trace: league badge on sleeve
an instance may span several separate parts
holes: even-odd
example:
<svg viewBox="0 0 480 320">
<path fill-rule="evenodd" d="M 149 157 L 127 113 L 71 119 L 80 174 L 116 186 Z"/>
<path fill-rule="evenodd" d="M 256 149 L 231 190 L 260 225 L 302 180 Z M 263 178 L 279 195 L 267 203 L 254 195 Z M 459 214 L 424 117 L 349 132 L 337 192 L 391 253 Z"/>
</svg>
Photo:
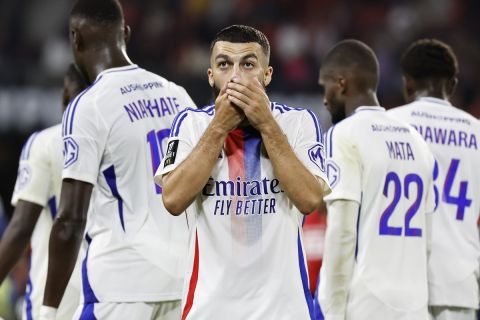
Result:
<svg viewBox="0 0 480 320">
<path fill-rule="evenodd" d="M 308 154 L 311 161 L 323 172 L 325 172 L 325 164 L 324 149 L 323 145 L 319 144 L 317 144 L 308 150 Z"/>
<path fill-rule="evenodd" d="M 65 137 L 63 140 L 64 144 L 64 148 L 63 152 L 64 158 L 64 168 L 66 168 L 73 164 L 78 158 L 79 147 L 78 145 L 72 137 Z"/>
<path fill-rule="evenodd" d="M 174 164 L 176 158 L 179 140 L 173 140 L 168 143 L 166 155 L 165 154 L 164 168 L 168 166 L 169 165 Z"/>
</svg>

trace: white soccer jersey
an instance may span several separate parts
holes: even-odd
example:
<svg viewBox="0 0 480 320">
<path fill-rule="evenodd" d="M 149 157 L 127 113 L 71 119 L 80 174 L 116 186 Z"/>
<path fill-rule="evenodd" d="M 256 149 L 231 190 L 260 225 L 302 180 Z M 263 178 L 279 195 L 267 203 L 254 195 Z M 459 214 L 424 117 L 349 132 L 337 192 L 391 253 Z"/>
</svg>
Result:
<svg viewBox="0 0 480 320">
<path fill-rule="evenodd" d="M 161 188 L 155 185 L 153 177 L 165 151 L 166 143 L 174 117 L 186 107 L 194 107 L 194 103 L 183 88 L 135 65 L 107 69 L 100 73 L 93 84 L 74 99 L 64 114 L 63 122 L 64 160 L 63 178 L 69 178 L 90 183 L 94 186 L 87 222 L 86 239 L 89 244 L 83 263 L 82 272 L 84 299 L 84 316 L 91 315 L 93 302 L 150 302 L 180 299 L 183 280 L 183 271 L 188 241 L 188 231 L 185 217 L 173 217 L 166 211 L 162 202 Z"/>
<path fill-rule="evenodd" d="M 252 128 L 236 129 L 230 133 L 214 167 L 207 184 L 187 211 L 192 230 L 189 255 L 189 264 L 185 280 L 183 302 L 183 319 L 313 319 L 313 305 L 309 288 L 302 234 L 303 216 L 287 197 L 274 173 L 258 132 Z M 324 154 L 321 130 L 315 114 L 304 109 L 293 109 L 277 103 L 271 103 L 273 114 L 297 156 L 310 172 L 326 181 L 324 174 Z M 191 152 L 202 136 L 215 114 L 214 105 L 200 110 L 187 110 L 179 115 L 173 125 L 167 155 L 156 175 L 156 180 L 160 183 L 162 175 L 175 169 Z"/>
<path fill-rule="evenodd" d="M 325 198 L 327 205 L 335 200 L 346 200 L 358 202 L 360 207 L 358 214 L 356 253 L 354 268 L 347 303 L 347 319 L 417 319 L 425 320 L 427 316 L 427 243 L 426 215 L 434 210 L 433 183 L 432 178 L 434 160 L 425 143 L 413 128 L 387 114 L 382 107 L 358 107 L 353 114 L 330 129 L 326 137 L 326 169 L 333 192 Z M 320 284 L 320 297 L 330 293 L 324 293 L 322 284 L 329 280 L 322 277 Z"/>
<path fill-rule="evenodd" d="M 31 253 L 30 266 L 23 315 L 23 319 L 38 319 L 39 308 L 42 304 L 48 266 L 48 245 L 52 226 L 57 210 L 61 187 L 61 177 L 63 165 L 61 129 L 60 124 L 31 135 L 24 146 L 21 153 L 17 179 L 12 199 L 12 205 L 15 206 L 21 200 L 37 204 L 44 208 L 39 216 L 31 238 Z M 80 274 L 78 265 L 75 269 L 58 310 L 58 319 L 71 319 L 80 300 Z"/>
<path fill-rule="evenodd" d="M 424 138 L 436 158 L 438 166 L 435 172 L 435 185 L 438 205 L 432 220 L 432 243 L 431 254 L 429 258 L 429 304 L 437 306 L 451 306 L 477 309 L 479 305 L 479 274 L 480 244 L 477 223 L 480 211 L 480 153 L 478 144 L 480 137 L 480 122 L 469 114 L 452 106 L 448 101 L 432 98 L 421 98 L 411 104 L 391 110 L 391 114 L 412 124 Z"/>
</svg>

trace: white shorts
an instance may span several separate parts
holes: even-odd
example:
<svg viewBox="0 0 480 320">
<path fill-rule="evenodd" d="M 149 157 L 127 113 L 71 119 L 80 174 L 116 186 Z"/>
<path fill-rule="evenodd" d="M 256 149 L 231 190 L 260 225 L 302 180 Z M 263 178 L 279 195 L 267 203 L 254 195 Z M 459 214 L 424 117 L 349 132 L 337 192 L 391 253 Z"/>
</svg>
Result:
<svg viewBox="0 0 480 320">
<path fill-rule="evenodd" d="M 73 319 L 92 320 L 121 320 L 125 319 L 158 320 L 181 320 L 181 300 L 173 300 L 175 301 L 153 302 L 116 303 L 93 303 L 80 305 L 77 310 Z"/>
<path fill-rule="evenodd" d="M 476 310 L 472 309 L 452 307 L 437 306 L 429 307 L 430 319 L 433 320 L 476 320 Z"/>
<path fill-rule="evenodd" d="M 387 305 L 379 299 L 364 285 L 362 281 L 357 281 L 351 288 L 349 294 L 345 320 L 424 320 L 428 320 L 428 308 L 426 302 L 424 307 L 416 310 L 412 310 L 408 311 L 395 309 Z"/>
</svg>

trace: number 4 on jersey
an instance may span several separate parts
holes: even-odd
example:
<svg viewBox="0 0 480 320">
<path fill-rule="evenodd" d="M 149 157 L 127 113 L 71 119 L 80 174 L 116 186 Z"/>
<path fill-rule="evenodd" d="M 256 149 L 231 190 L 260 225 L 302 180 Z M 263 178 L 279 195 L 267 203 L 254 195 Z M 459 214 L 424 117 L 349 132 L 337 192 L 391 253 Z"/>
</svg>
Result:
<svg viewBox="0 0 480 320">
<path fill-rule="evenodd" d="M 443 201 L 446 203 L 456 205 L 457 207 L 456 219 L 461 221 L 464 219 L 465 209 L 466 207 L 470 207 L 472 200 L 467 198 L 468 181 L 460 181 L 460 189 L 457 197 L 452 194 L 452 189 L 456 174 L 459 166 L 460 160 L 458 159 L 452 159 L 445 179 L 443 197 Z"/>
<path fill-rule="evenodd" d="M 157 131 L 153 130 L 147 133 L 147 142 L 150 146 L 152 165 L 153 175 L 156 172 L 164 156 L 163 144 L 163 140 L 169 137 L 170 133 L 170 129 L 165 129 Z M 157 194 L 162 194 L 162 188 L 155 184 L 155 189 Z"/>
</svg>

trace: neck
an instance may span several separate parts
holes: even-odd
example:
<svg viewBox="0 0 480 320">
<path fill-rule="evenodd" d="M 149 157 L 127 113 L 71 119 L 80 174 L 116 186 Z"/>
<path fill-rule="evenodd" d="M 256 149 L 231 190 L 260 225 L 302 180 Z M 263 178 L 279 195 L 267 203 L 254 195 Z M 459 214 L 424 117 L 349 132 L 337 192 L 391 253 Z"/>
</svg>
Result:
<svg viewBox="0 0 480 320">
<path fill-rule="evenodd" d="M 85 66 L 85 71 L 88 78 L 90 82 L 94 81 L 100 73 L 107 69 L 131 65 L 132 63 L 128 56 L 123 48 L 111 47 L 103 47 L 105 48 L 98 49 L 92 52 L 88 55 L 86 55 L 86 60 L 92 62 Z"/>
<path fill-rule="evenodd" d="M 352 114 L 356 108 L 360 107 L 361 106 L 379 106 L 379 103 L 375 91 L 369 91 L 364 93 L 363 93 L 351 96 L 352 97 L 347 98 L 346 105 L 345 103 L 346 111 L 346 116 L 348 116 Z"/>
<path fill-rule="evenodd" d="M 440 99 L 445 100 L 449 100 L 449 98 L 444 89 L 432 90 L 424 89 L 422 90 L 418 90 L 414 92 L 413 97 L 414 95 L 414 100 L 424 97 L 431 97 Z"/>
</svg>

